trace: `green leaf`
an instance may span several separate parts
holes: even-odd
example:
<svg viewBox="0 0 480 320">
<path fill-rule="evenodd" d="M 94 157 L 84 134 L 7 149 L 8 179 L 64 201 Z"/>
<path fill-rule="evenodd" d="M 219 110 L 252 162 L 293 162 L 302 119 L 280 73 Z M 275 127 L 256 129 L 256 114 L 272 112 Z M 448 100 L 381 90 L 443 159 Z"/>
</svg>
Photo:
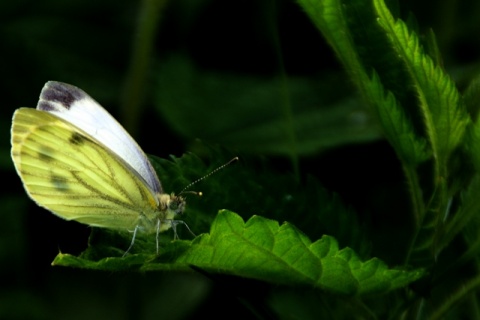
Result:
<svg viewBox="0 0 480 320">
<path fill-rule="evenodd" d="M 433 151 L 434 157 L 438 165 L 436 174 L 446 178 L 446 165 L 451 152 L 458 146 L 462 139 L 469 120 L 467 112 L 454 83 L 441 67 L 435 65 L 431 57 L 423 52 L 417 35 L 413 32 L 409 31 L 405 23 L 399 19 L 395 20 L 382 0 L 374 0 L 375 9 L 379 16 L 378 21 L 381 27 L 386 31 L 392 46 L 402 60 L 411 77 L 423 116 L 427 135 Z"/>
<path fill-rule="evenodd" d="M 353 74 L 362 69 L 353 41 L 353 37 L 350 31 L 342 3 L 337 0 L 299 0 L 298 2 L 306 12 L 314 24 L 319 29 L 344 66 L 350 66 L 347 70 Z"/>
<path fill-rule="evenodd" d="M 416 100 L 410 89 L 410 77 L 398 55 L 392 48 L 384 30 L 380 28 L 377 22 L 377 16 L 371 3 L 360 0 L 354 0 L 346 3 L 336 0 L 319 1 L 311 0 L 301 0 L 300 3 L 315 24 L 333 48 L 340 60 L 365 99 L 369 103 L 381 126 L 384 134 L 394 149 L 402 164 L 409 186 L 415 224 L 420 225 L 424 212 L 425 207 L 422 187 L 416 170 L 419 164 L 423 163 L 432 156 L 431 148 L 424 136 L 424 126 L 421 120 L 421 114 L 416 108 Z"/>
<path fill-rule="evenodd" d="M 453 154 L 465 138 L 465 133 L 470 121 L 465 105 L 453 81 L 438 64 L 441 60 L 435 48 L 436 44 L 430 38 L 428 49 L 434 57 L 435 61 L 423 49 L 416 33 L 408 29 L 407 25 L 402 21 L 393 17 L 383 0 L 374 0 L 374 5 L 378 18 L 378 23 L 386 33 L 393 49 L 401 60 L 404 67 L 408 72 L 411 83 L 411 87 L 417 98 L 418 109 L 421 111 L 424 130 L 433 155 L 433 173 L 432 186 L 427 188 L 432 190 L 425 194 L 428 202 L 420 212 L 417 219 L 420 223 L 411 248 L 409 256 L 411 263 L 424 266 L 432 265 L 439 252 L 439 243 L 443 241 L 444 233 L 443 217 L 448 214 L 452 199 L 450 179 L 455 179 L 451 175 L 449 166 Z M 431 32 L 430 37 L 434 37 Z"/>
<path fill-rule="evenodd" d="M 404 111 L 398 103 L 395 97 L 390 91 L 385 92 L 378 76 L 375 72 L 370 81 L 366 86 L 368 89 L 368 94 L 375 107 L 377 112 L 386 136 L 388 140 L 392 145 L 402 162 L 412 167 L 414 167 L 427 160 L 430 156 L 429 150 L 426 142 L 423 138 L 416 135 L 413 125 L 407 117 Z"/>
<path fill-rule="evenodd" d="M 404 82 L 408 80 L 403 66 L 399 64 L 397 56 L 389 45 L 384 32 L 378 26 L 373 8 L 368 2 L 355 0 L 347 3 L 342 3 L 337 0 L 318 1 L 312 0 L 301 0 L 299 2 L 332 47 L 366 100 L 371 104 L 386 137 L 392 145 L 400 159 L 408 166 L 415 166 L 427 159 L 430 153 L 424 139 L 419 136 L 416 124 L 412 120 L 411 108 L 404 108 L 412 104 Z M 369 76 L 374 69 L 374 77 Z"/>
<path fill-rule="evenodd" d="M 210 234 L 204 234 L 196 238 L 190 245 L 185 241 L 179 241 L 169 244 L 167 249 L 157 257 L 153 255 L 134 255 L 124 258 L 105 258 L 98 261 L 91 261 L 61 253 L 55 258 L 53 265 L 116 271 L 137 269 L 143 271 L 170 270 L 185 270 L 192 266 L 214 273 L 222 273 L 260 280 L 277 284 L 314 287 L 344 295 L 357 295 L 388 292 L 388 291 L 403 287 L 420 278 L 424 273 L 420 270 L 409 271 L 398 269 L 390 269 L 381 261 L 375 258 L 362 262 L 352 249 L 346 248 L 339 250 L 337 241 L 329 236 L 324 236 L 319 240 L 312 243 L 307 237 L 288 222 L 280 226 L 276 221 L 254 216 L 245 223 L 237 214 L 226 210 L 220 211 L 211 228 Z"/>
</svg>

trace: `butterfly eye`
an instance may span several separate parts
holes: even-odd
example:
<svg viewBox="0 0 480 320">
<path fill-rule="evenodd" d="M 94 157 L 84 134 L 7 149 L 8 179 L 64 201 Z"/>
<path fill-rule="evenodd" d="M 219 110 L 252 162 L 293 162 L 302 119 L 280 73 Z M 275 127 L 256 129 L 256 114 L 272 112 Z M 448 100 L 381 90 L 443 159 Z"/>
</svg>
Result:
<svg viewBox="0 0 480 320">
<path fill-rule="evenodd" d="M 182 214 L 185 208 L 185 200 L 183 197 L 177 196 L 172 196 L 170 201 L 168 205 L 168 208 L 176 214 Z"/>
</svg>

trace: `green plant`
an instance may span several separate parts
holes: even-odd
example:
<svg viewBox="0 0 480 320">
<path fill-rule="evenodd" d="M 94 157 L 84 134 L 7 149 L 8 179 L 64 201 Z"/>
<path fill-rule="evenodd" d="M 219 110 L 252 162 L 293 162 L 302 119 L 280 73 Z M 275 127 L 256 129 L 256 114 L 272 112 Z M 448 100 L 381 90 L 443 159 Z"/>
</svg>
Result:
<svg viewBox="0 0 480 320">
<path fill-rule="evenodd" d="M 131 239 L 131 234 L 93 229 L 87 250 L 77 257 L 61 252 L 54 260 L 53 265 L 99 270 L 143 272 L 195 270 L 225 285 L 234 284 L 237 277 L 253 280 L 242 284 L 243 290 L 237 294 L 258 318 L 269 318 L 270 312 L 262 312 L 262 308 L 270 308 L 275 317 L 386 319 L 406 318 L 431 319 L 467 317 L 479 319 L 477 292 L 480 281 L 478 273 L 480 200 L 477 193 L 480 188 L 480 127 L 478 123 L 480 84 L 475 79 L 462 94 L 444 68 L 433 30 L 421 37 L 413 19 L 403 21 L 390 11 L 383 0 L 356 0 L 343 3 L 338 0 L 298 0 L 300 5 L 332 48 L 347 74 L 374 116 L 383 135 L 396 154 L 406 180 L 410 211 L 404 212 L 404 220 L 413 219 L 413 227 L 400 230 L 407 242 L 405 253 L 399 249 L 394 259 L 373 255 L 370 247 L 375 229 L 360 222 L 355 212 L 335 195 L 325 190 L 315 178 L 280 174 L 254 157 L 241 155 L 241 163 L 198 185 L 205 197 L 189 197 L 185 220 L 198 236 L 190 241 L 188 233 L 179 230 L 182 240 L 171 241 L 171 234 L 162 235 L 162 252 L 155 256 L 155 238 L 147 235 L 139 236 L 130 255 L 121 258 Z M 326 114 L 334 120 L 355 109 L 345 102 L 326 112 L 316 109 L 292 114 L 289 109 L 304 91 L 314 92 L 315 85 L 300 79 L 288 79 L 289 97 L 278 98 L 283 108 L 273 120 L 267 106 L 280 90 L 272 94 L 279 82 L 237 77 L 225 79 L 213 74 L 199 74 L 191 64 L 177 57 L 161 65 L 158 79 L 157 108 L 175 131 L 186 137 L 201 131 L 206 139 L 215 137 L 216 141 L 247 153 L 289 156 L 295 168 L 299 158 L 320 149 L 353 141 L 367 141 L 378 138 L 378 129 L 371 126 L 360 135 L 344 123 L 342 134 L 325 136 Z M 212 163 L 208 168 L 197 156 L 190 154 L 170 160 L 152 158 L 163 184 L 170 190 L 180 190 L 191 181 L 207 172 L 232 155 L 212 147 L 206 152 Z M 244 131 L 239 123 L 253 113 L 261 120 Z M 202 96 L 214 96 L 207 88 L 215 88 L 218 105 L 205 110 L 211 100 L 201 103 Z M 254 291 L 267 286 L 266 300 L 259 308 Z M 188 113 L 178 111 L 177 105 L 193 103 L 203 106 Z M 204 123 L 223 111 L 221 124 L 209 126 Z M 235 102 L 240 105 L 224 111 L 221 106 Z M 397 260 L 398 266 L 389 266 L 381 260 Z M 389 244 L 400 241 L 393 235 L 384 241 Z M 237 87 L 244 88 L 245 92 L 234 91 Z M 314 104 L 322 100 L 313 97 Z M 225 116 L 235 111 L 233 118 Z M 198 121 L 205 114 L 207 120 Z"/>
</svg>

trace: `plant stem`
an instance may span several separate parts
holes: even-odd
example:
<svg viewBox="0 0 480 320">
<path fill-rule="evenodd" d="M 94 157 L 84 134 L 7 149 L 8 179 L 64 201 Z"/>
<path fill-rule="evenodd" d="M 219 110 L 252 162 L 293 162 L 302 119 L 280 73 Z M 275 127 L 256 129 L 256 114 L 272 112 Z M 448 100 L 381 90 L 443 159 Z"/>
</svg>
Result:
<svg viewBox="0 0 480 320">
<path fill-rule="evenodd" d="M 443 319 L 449 310 L 450 312 L 454 305 L 458 303 L 469 294 L 473 294 L 473 291 L 478 289 L 480 286 L 480 275 L 479 275 L 460 287 L 460 288 L 442 303 L 438 304 L 438 309 L 436 309 L 430 317 L 431 320 L 439 319 Z"/>
<path fill-rule="evenodd" d="M 154 42 L 162 10 L 165 6 L 168 0 L 144 0 L 141 5 L 138 20 L 138 24 L 136 32 L 136 36 L 133 42 L 131 60 L 124 84 L 124 88 L 121 103 L 120 101 L 122 122 L 127 130 L 133 136 L 135 136 L 139 126 L 139 120 L 143 111 L 143 104 L 146 91 L 146 82 L 150 65 Z"/>
</svg>

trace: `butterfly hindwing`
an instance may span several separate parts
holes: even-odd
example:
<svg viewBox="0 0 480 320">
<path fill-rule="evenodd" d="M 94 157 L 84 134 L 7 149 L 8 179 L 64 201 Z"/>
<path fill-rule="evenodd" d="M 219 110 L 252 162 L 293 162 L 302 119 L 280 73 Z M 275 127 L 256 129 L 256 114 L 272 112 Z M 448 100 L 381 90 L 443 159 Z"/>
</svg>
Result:
<svg viewBox="0 0 480 320">
<path fill-rule="evenodd" d="M 12 155 L 16 168 L 24 183 L 25 188 L 30 197 L 43 207 L 68 220 L 74 220 L 94 226 L 123 229 L 133 229 L 143 217 L 153 214 L 156 208 L 156 198 L 148 186 L 136 172 L 124 161 L 86 133 L 62 119 L 47 112 L 28 108 L 19 108 L 14 115 L 12 130 Z"/>
</svg>

